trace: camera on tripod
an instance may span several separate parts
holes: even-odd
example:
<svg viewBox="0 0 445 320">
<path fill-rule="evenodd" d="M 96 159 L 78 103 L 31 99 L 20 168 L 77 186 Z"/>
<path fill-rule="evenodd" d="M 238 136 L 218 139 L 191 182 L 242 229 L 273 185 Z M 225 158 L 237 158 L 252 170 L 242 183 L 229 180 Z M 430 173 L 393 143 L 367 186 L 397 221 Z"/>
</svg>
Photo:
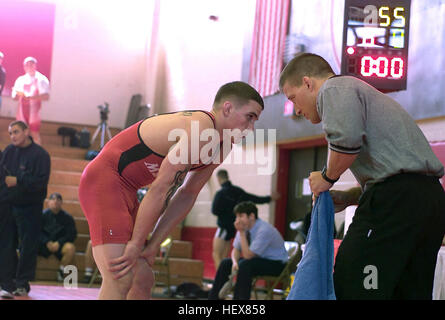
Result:
<svg viewBox="0 0 445 320">
<path fill-rule="evenodd" d="M 100 111 L 100 117 L 102 122 L 107 121 L 108 119 L 109 108 L 109 104 L 105 102 L 104 105 L 99 105 L 98 107 Z"/>
<path fill-rule="evenodd" d="M 101 133 L 100 148 L 102 149 L 105 143 L 105 134 L 107 134 L 109 140 L 111 140 L 112 136 L 107 124 L 109 109 L 109 104 L 105 102 L 104 105 L 99 105 L 98 108 L 100 110 L 100 114 L 101 122 L 98 126 L 95 132 L 91 141 L 92 145 L 98 134 Z"/>
</svg>

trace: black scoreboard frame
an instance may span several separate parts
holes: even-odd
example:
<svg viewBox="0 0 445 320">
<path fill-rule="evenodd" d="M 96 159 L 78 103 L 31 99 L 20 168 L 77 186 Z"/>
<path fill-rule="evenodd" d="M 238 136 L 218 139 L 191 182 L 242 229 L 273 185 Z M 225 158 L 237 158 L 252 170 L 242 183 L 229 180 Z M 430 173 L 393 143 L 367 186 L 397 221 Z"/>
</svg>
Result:
<svg viewBox="0 0 445 320">
<path fill-rule="evenodd" d="M 391 92 L 395 91 L 406 90 L 407 86 L 408 68 L 409 33 L 410 27 L 410 14 L 411 0 L 345 0 L 343 31 L 343 38 L 341 60 L 341 75 L 347 75 L 354 76 L 368 83 L 383 92 Z M 404 17 L 405 21 L 403 41 L 403 48 L 386 48 L 364 47 L 354 46 L 354 54 L 348 54 L 347 50 L 351 47 L 347 45 L 348 30 L 350 18 L 350 8 L 363 9 L 369 5 L 379 8 L 386 6 L 391 8 L 404 7 Z M 378 57 L 384 57 L 393 59 L 398 57 L 402 58 L 404 65 L 403 74 L 400 79 L 392 77 L 364 76 L 357 69 L 364 55 L 378 59 Z M 388 30 L 385 34 L 386 39 L 385 44 L 389 45 L 389 40 L 391 25 L 384 27 Z M 370 28 L 376 28 L 372 26 L 367 26 Z M 363 14 L 365 17 L 365 10 Z"/>
</svg>

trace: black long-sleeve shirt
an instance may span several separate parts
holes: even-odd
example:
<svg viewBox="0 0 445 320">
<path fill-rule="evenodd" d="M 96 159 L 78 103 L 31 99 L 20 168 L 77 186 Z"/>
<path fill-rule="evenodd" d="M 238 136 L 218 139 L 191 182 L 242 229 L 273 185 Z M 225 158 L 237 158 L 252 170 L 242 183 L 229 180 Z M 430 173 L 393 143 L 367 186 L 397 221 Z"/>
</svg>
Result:
<svg viewBox="0 0 445 320">
<path fill-rule="evenodd" d="M 42 245 L 46 245 L 50 241 L 55 241 L 59 242 L 61 249 L 66 242 L 73 243 L 77 236 L 77 232 L 74 221 L 73 217 L 64 210 L 60 210 L 57 214 L 53 213 L 50 209 L 43 210 L 42 219 L 42 230 L 40 240 Z"/>
<path fill-rule="evenodd" d="M 236 217 L 233 211 L 234 207 L 239 203 L 243 201 L 251 201 L 257 204 L 269 203 L 271 200 L 271 196 L 258 196 L 248 193 L 241 188 L 233 185 L 229 180 L 221 185 L 222 188 L 216 193 L 212 203 L 212 213 L 217 216 L 217 225 L 222 228 L 230 230 L 235 230 L 234 224 Z"/>
<path fill-rule="evenodd" d="M 43 202 L 47 194 L 47 188 L 50 172 L 50 157 L 47 151 L 33 142 L 28 146 L 23 148 L 15 146 L 11 144 L 4 149 L 0 162 L 0 201 L 5 203 L 5 201 L 17 206 L 26 206 Z M 13 176 L 17 177 L 17 186 L 8 188 L 5 182 L 5 176 Z"/>
</svg>

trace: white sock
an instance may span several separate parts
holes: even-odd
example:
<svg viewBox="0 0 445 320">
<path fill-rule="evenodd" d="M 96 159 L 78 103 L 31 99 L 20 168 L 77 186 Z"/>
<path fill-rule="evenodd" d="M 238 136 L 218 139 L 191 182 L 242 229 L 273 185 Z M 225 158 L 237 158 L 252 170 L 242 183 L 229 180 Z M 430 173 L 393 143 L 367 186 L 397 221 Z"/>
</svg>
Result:
<svg viewBox="0 0 445 320">
<path fill-rule="evenodd" d="M 93 272 L 93 269 L 91 268 L 85 268 L 85 275 L 87 276 L 91 276 Z"/>
</svg>

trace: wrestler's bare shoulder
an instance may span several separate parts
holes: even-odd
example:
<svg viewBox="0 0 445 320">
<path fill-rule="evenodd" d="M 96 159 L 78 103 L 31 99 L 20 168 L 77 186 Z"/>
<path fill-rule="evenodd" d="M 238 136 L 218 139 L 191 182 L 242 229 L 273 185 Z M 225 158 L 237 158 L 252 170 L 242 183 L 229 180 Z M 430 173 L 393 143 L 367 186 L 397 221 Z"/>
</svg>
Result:
<svg viewBox="0 0 445 320">
<path fill-rule="evenodd" d="M 199 131 L 209 128 L 213 128 L 213 122 L 209 115 L 203 112 L 197 111 L 178 111 L 180 112 L 161 114 L 145 119 L 142 123 L 139 129 L 139 133 L 141 138 L 146 145 L 155 152 L 162 155 L 166 155 L 172 145 L 176 143 L 176 141 L 169 141 L 169 134 L 176 129 L 178 133 L 180 129 L 188 134 L 191 134 L 191 129 L 192 121 L 196 121 L 195 123 L 199 124 Z"/>
</svg>

